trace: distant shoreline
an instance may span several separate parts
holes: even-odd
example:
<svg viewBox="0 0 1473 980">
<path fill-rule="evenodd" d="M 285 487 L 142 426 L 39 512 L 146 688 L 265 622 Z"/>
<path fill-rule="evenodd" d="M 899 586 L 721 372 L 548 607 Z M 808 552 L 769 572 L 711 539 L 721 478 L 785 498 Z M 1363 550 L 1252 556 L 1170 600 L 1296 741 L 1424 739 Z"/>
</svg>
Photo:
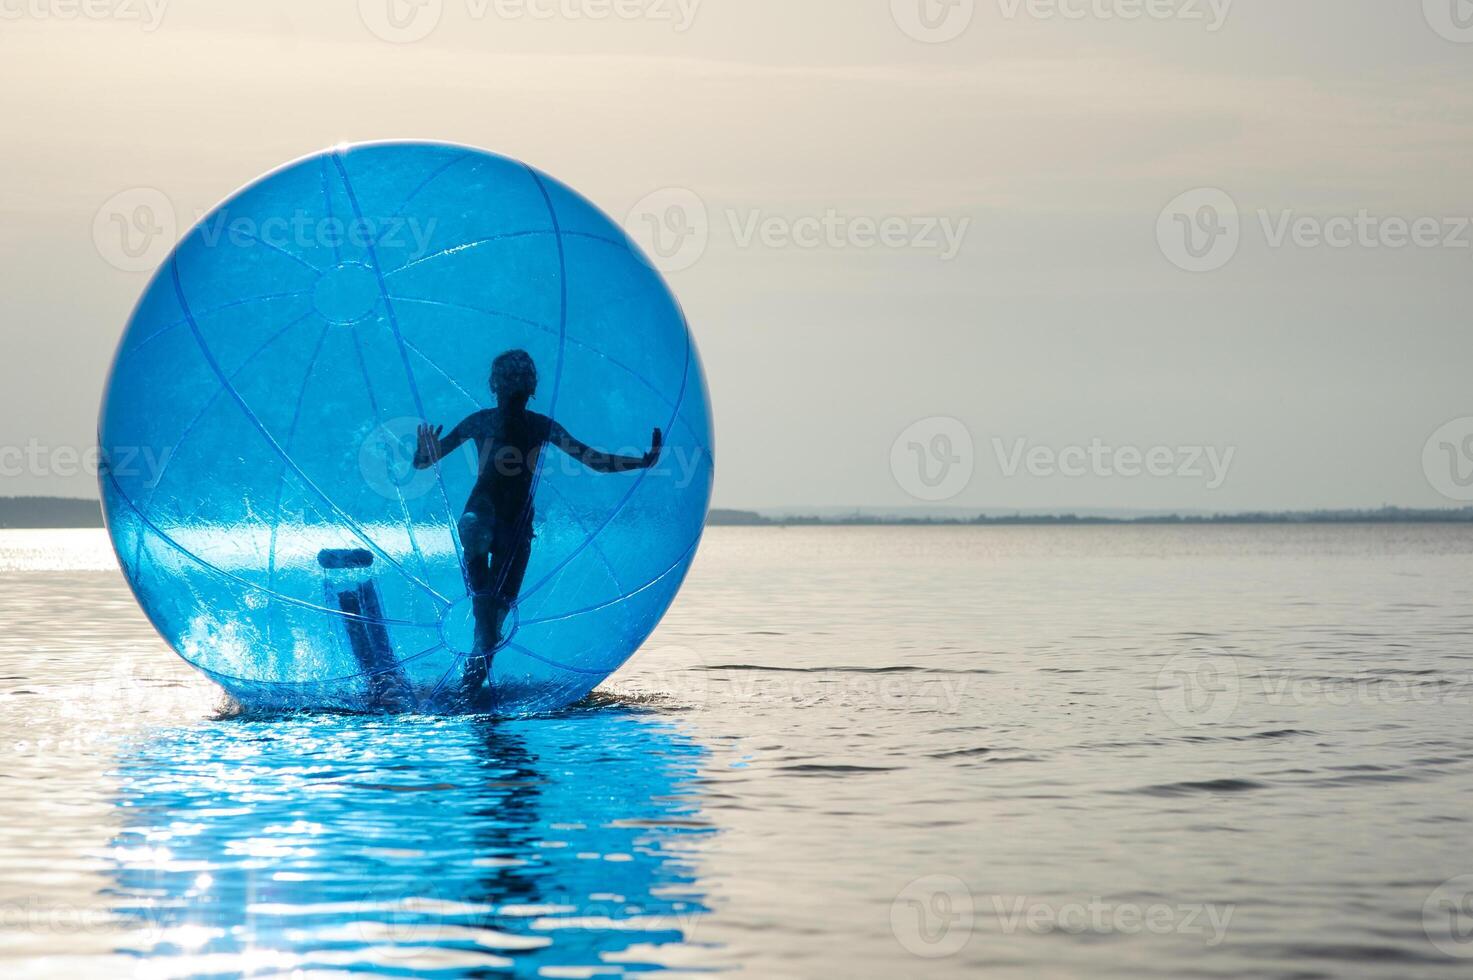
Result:
<svg viewBox="0 0 1473 980">
<path fill-rule="evenodd" d="M 838 516 L 769 515 L 756 511 L 715 508 L 709 513 L 708 526 L 755 527 L 1000 526 L 1222 525 L 1319 524 L 1473 523 L 1473 507 L 1446 509 L 1420 509 L 1387 507 L 1371 510 L 1333 510 L 1229 513 L 1206 515 L 1152 514 L 1137 516 L 1099 516 L 1068 514 L 1028 514 L 960 516 L 911 516 L 865 512 Z M 0 497 L 0 529 L 43 529 L 98 528 L 103 526 L 99 501 L 93 499 L 49 497 Z"/>
<path fill-rule="evenodd" d="M 1385 507 L 1372 510 L 1339 510 L 1229 513 L 1206 515 L 1167 514 L 1118 517 L 1063 514 L 980 515 L 973 517 L 908 517 L 899 515 L 801 516 L 768 517 L 753 511 L 713 510 L 707 523 L 712 526 L 771 526 L 775 527 L 838 526 L 978 526 L 1255 525 L 1381 524 L 1420 523 L 1454 524 L 1473 523 L 1473 507 L 1453 509 L 1418 509 Z"/>
<path fill-rule="evenodd" d="M 103 526 L 100 502 L 95 499 L 34 496 L 36 497 L 0 497 L 0 529 L 52 529 L 99 528 Z"/>
</svg>

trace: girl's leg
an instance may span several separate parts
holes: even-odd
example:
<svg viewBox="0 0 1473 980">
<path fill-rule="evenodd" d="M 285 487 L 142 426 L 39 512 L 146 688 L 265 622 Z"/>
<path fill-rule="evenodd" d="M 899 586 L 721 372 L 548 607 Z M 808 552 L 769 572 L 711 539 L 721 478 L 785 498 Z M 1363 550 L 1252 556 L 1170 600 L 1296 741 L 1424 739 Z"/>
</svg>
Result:
<svg viewBox="0 0 1473 980">
<path fill-rule="evenodd" d="M 492 536 L 488 522 L 475 513 L 467 513 L 460 522 L 460 535 L 464 554 L 465 572 L 475 622 L 474 647 L 466 661 L 462 681 L 462 691 L 470 696 L 484 684 L 488 671 L 486 659 L 490 651 L 494 650 L 497 625 L 495 614 L 494 580 L 489 567 L 490 548 Z"/>
<path fill-rule="evenodd" d="M 489 578 L 494 591 L 490 599 L 494 622 L 493 638 L 487 648 L 489 661 L 506 639 L 504 629 L 505 621 L 515 603 L 526 573 L 530 555 L 532 535 L 529 527 L 516 537 L 509 529 L 499 529 L 494 541 L 489 570 Z"/>
</svg>

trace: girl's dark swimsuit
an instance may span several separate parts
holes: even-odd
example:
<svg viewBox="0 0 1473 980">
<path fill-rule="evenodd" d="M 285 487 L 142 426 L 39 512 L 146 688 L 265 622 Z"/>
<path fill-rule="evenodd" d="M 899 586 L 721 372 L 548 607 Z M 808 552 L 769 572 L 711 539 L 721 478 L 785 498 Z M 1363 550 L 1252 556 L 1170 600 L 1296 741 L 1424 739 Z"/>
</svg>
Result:
<svg viewBox="0 0 1473 980">
<path fill-rule="evenodd" d="M 530 556 L 533 533 L 533 481 L 541 449 L 549 443 L 589 468 L 602 473 L 625 472 L 650 466 L 650 457 L 628 457 L 605 453 L 587 446 L 547 416 L 517 406 L 479 411 L 465 419 L 438 443 L 441 459 L 471 441 L 477 448 L 478 476 L 459 524 L 467 581 L 475 615 L 477 653 L 492 653 L 500 643 L 500 624 L 520 592 Z"/>
</svg>

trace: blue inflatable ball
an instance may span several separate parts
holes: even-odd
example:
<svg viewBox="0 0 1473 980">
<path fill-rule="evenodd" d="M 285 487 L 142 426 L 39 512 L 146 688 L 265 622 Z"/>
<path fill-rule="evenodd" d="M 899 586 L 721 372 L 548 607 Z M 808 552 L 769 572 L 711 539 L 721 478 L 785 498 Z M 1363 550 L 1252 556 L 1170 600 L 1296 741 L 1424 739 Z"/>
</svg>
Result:
<svg viewBox="0 0 1473 980">
<path fill-rule="evenodd" d="M 248 707 L 519 713 L 554 709 L 581 698 L 628 659 L 655 628 L 683 581 L 702 533 L 713 477 L 711 415 L 700 361 L 682 312 L 666 284 L 620 227 L 574 191 L 526 165 L 482 151 L 445 144 L 393 143 L 342 147 L 289 164 L 243 189 L 198 222 L 156 273 L 127 326 L 112 368 L 100 419 L 101 487 L 107 524 L 121 566 L 143 610 L 174 650 Z"/>
</svg>

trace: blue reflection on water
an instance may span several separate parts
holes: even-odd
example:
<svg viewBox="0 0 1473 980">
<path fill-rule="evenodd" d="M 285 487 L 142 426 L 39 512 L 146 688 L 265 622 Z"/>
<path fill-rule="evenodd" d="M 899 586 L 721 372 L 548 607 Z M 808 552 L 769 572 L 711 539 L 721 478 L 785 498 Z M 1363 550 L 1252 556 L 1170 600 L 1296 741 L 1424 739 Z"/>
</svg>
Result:
<svg viewBox="0 0 1473 980">
<path fill-rule="evenodd" d="M 675 958 L 686 972 L 710 964 L 715 951 L 692 936 L 708 908 L 698 875 L 696 847 L 712 829 L 701 817 L 698 774 L 707 750 L 656 716 L 619 705 L 603 705 L 538 719 L 294 717 L 214 722 L 156 732 L 130 745 L 116 768 L 123 828 L 111 847 L 112 906 L 131 929 L 127 952 L 157 960 L 170 976 L 254 976 L 294 970 L 372 971 L 379 974 L 464 976 L 597 969 L 599 976 L 658 970 Z"/>
</svg>

